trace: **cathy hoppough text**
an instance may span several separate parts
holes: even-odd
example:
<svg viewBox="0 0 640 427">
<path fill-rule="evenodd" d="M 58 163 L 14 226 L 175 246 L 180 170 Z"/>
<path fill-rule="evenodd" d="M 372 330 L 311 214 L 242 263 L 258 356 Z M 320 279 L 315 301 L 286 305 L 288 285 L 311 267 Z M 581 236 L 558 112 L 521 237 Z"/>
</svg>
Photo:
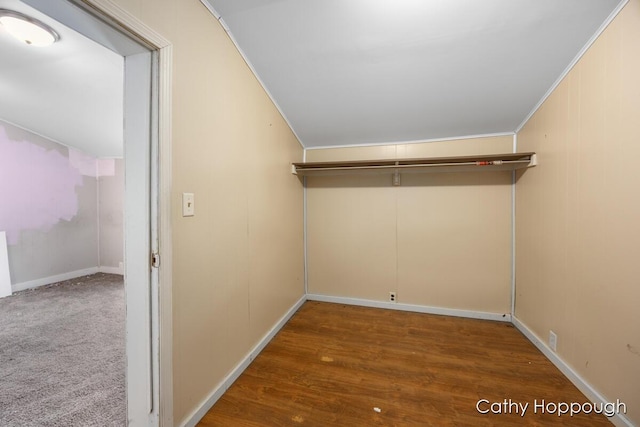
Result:
<svg viewBox="0 0 640 427">
<path fill-rule="evenodd" d="M 535 400 L 532 402 L 517 402 L 510 399 L 505 399 L 501 402 L 482 399 L 477 401 L 476 406 L 476 410 L 482 414 L 518 414 L 523 418 L 528 411 L 534 414 L 554 414 L 558 416 L 573 416 L 579 414 L 603 414 L 609 418 L 621 413 L 625 415 L 627 410 L 626 404 L 618 399 L 616 402 L 602 402 L 596 403 L 588 402 L 584 403 L 574 402 L 548 402 L 544 400 Z"/>
</svg>

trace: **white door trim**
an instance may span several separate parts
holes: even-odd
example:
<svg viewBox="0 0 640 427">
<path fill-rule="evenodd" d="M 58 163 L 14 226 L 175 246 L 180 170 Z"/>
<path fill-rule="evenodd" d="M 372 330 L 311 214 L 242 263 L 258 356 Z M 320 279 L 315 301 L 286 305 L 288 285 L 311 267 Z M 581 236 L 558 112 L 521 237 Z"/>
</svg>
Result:
<svg viewBox="0 0 640 427">
<path fill-rule="evenodd" d="M 92 10 L 94 14 L 133 38 L 149 47 L 157 56 L 157 75 L 154 87 L 158 90 L 153 96 L 157 101 L 157 123 L 158 195 L 158 245 L 161 261 L 158 273 L 159 277 L 159 287 L 153 295 L 157 296 L 157 319 L 156 329 L 158 333 L 157 352 L 158 361 L 155 376 L 158 380 L 159 404 L 159 426 L 173 426 L 173 379 L 172 300 L 172 245 L 171 222 L 172 156 L 171 124 L 172 68 L 172 46 L 170 42 L 134 16 L 110 0 L 70 0 L 83 7 Z"/>
<path fill-rule="evenodd" d="M 158 322 L 153 313 L 156 305 L 152 296 L 157 286 L 157 272 L 150 267 L 151 246 L 156 213 L 151 202 L 154 193 L 151 160 L 152 147 L 156 144 L 152 136 L 152 52 L 146 51 L 124 57 L 124 149 L 125 171 L 124 221 L 125 231 L 125 262 L 126 340 L 126 367 L 127 417 L 129 425 L 157 425 L 157 382 L 155 372 L 157 368 L 157 348 L 155 336 Z"/>
</svg>

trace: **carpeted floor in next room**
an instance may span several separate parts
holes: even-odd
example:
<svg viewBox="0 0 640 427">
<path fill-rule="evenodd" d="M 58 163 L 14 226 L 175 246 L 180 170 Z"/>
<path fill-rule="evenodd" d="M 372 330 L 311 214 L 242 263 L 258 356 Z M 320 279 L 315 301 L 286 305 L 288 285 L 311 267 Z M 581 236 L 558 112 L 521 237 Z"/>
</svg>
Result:
<svg viewBox="0 0 640 427">
<path fill-rule="evenodd" d="M 17 293 L 0 301 L 0 427 L 56 426 L 126 426 L 125 369 L 125 309 L 123 277 L 118 275 L 100 273 Z"/>
</svg>

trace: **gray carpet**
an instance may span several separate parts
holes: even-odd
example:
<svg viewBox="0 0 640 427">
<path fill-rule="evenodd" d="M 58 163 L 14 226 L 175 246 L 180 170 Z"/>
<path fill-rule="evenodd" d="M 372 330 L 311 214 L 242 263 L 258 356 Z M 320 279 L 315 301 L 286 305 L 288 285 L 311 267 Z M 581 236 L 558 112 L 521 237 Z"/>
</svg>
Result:
<svg viewBox="0 0 640 427">
<path fill-rule="evenodd" d="M 54 426 L 126 426 L 125 369 L 125 316 L 123 276 L 100 273 L 48 286 L 16 293 L 10 297 L 0 299 L 0 427 Z"/>
</svg>

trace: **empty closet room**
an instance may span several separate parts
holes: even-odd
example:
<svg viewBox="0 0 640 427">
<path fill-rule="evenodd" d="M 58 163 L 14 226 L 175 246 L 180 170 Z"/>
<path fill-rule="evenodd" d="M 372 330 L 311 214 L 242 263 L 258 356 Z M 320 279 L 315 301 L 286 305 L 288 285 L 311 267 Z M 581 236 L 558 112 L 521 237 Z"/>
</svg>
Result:
<svg viewBox="0 0 640 427">
<path fill-rule="evenodd" d="M 630 163 L 637 152 L 638 81 L 638 3 L 603 2 L 544 5 L 545 11 L 528 9 L 526 4 L 492 2 L 472 12 L 461 4 L 437 7 L 433 2 L 370 3 L 346 6 L 297 5 L 287 2 L 254 5 L 211 0 L 204 1 L 275 102 L 303 146 L 303 154 L 289 153 L 287 167 L 292 163 L 294 185 L 302 186 L 304 257 L 303 300 L 324 303 L 482 319 L 513 325 L 591 401 L 626 403 L 626 411 L 608 418 L 618 425 L 638 424 L 639 390 L 629 378 L 640 379 L 640 361 L 637 355 L 640 319 L 633 308 L 638 302 L 634 241 L 640 230 L 632 219 L 638 214 L 637 175 Z M 277 395 L 270 369 L 276 371 L 281 343 L 276 336 L 272 350 L 267 343 L 264 358 L 221 397 L 240 370 L 225 370 L 220 384 L 204 403 L 213 406 L 202 425 L 216 425 L 254 410 L 266 417 L 275 414 L 257 408 L 271 403 L 269 390 Z M 333 422 L 331 408 L 347 419 L 361 408 L 332 406 L 327 395 L 341 387 L 334 382 L 323 389 L 310 371 L 299 371 L 300 382 L 327 398 L 319 406 Z M 362 409 L 374 416 L 373 406 L 381 409 L 378 422 L 398 423 L 391 400 Z M 262 294 L 262 281 L 248 278 L 250 325 L 259 309 L 252 296 Z M 348 355 L 318 345 L 315 359 L 347 364 Z M 269 268 L 280 244 L 275 244 L 266 259 L 250 258 L 250 269 L 279 273 Z M 315 420 L 303 406 L 289 409 L 288 420 Z M 231 298 L 219 302 L 220 308 L 236 306 L 237 287 L 219 285 Z M 284 316 L 293 325 L 306 324 L 295 304 Z M 251 167 L 247 182 L 249 207 L 258 195 Z M 283 326 L 284 342 L 294 351 L 297 334 Z M 274 186 L 271 211 L 285 205 L 285 199 Z M 256 126 L 271 135 L 275 124 L 259 119 Z M 527 154 L 516 166 L 500 154 Z M 259 163 L 275 182 L 283 172 Z M 476 423 L 488 422 L 471 404 L 463 411 L 478 416 Z M 601 14 L 587 25 L 588 13 L 600 8 Z M 199 406 L 187 419 L 199 418 L 206 412 Z M 338 328 L 333 318 L 317 328 Z M 283 227 L 273 223 L 272 232 L 282 236 Z M 495 413 L 490 423 L 508 422 Z M 207 198 L 196 191 L 196 206 Z M 514 354 L 513 363 L 528 363 Z M 254 360 L 255 351 L 240 361 Z M 249 218 L 249 242 L 254 222 Z M 537 421 L 529 410 L 528 423 Z M 286 410 L 272 409 L 285 418 Z"/>
<path fill-rule="evenodd" d="M 146 384 L 154 403 L 140 425 L 186 426 L 233 425 L 640 425 L 640 263 L 636 261 L 640 236 L 640 175 L 633 163 L 640 154 L 640 0 L 491 0 L 485 1 L 263 0 L 84 0 L 72 2 L 148 41 L 158 56 L 158 119 L 151 131 L 160 134 L 158 196 L 161 218 L 159 262 L 148 270 L 159 274 L 159 350 L 159 373 Z M 579 404 L 580 414 L 540 414 L 533 406 L 543 400 Z M 612 414 L 585 413 L 590 405 L 618 404 Z"/>
</svg>

